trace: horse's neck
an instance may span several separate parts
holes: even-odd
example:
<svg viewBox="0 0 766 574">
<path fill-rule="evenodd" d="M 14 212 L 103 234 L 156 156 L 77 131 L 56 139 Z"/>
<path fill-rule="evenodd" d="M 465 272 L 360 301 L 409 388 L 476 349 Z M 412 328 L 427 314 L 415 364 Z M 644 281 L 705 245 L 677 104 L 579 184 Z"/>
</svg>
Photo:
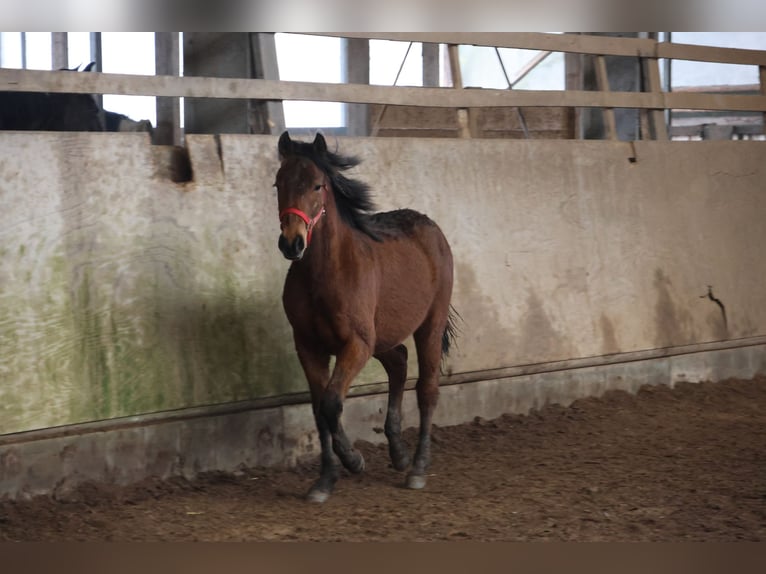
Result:
<svg viewBox="0 0 766 574">
<path fill-rule="evenodd" d="M 351 253 L 357 246 L 353 230 L 341 220 L 337 212 L 333 209 L 328 208 L 326 214 L 318 227 L 314 230 L 311 243 L 308 247 L 304 258 L 307 265 L 307 271 L 323 285 L 336 288 L 341 286 L 335 282 L 342 279 L 344 272 L 344 261 L 348 261 Z"/>
</svg>

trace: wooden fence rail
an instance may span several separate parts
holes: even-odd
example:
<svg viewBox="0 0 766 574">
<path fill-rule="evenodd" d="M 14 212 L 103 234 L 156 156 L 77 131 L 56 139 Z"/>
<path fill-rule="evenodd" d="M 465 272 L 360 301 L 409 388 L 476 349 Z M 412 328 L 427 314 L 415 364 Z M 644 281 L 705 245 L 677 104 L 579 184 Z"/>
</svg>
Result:
<svg viewBox="0 0 766 574">
<path fill-rule="evenodd" d="M 707 110 L 766 111 L 766 95 L 739 95 L 678 92 L 624 92 L 505 90 L 499 89 L 395 87 L 354 84 L 337 84 L 230 78 L 158 76 L 7 69 L 0 69 L 0 91 L 59 92 L 243 99 L 272 100 L 331 101 L 335 102 L 440 107 L 593 107 L 654 109 L 677 108 Z"/>
<path fill-rule="evenodd" d="M 527 33 L 325 33 L 317 35 L 339 37 L 447 44 L 451 46 L 468 45 L 526 49 L 591 55 L 601 64 L 601 91 L 566 90 L 554 91 L 466 88 L 404 87 L 246 79 L 160 75 L 136 75 L 7 69 L 0 69 L 0 91 L 62 92 L 200 98 L 221 98 L 269 101 L 316 101 L 464 109 L 477 108 L 519 107 L 603 108 L 607 110 L 626 108 L 654 111 L 651 116 L 656 124 L 663 123 L 661 112 L 670 109 L 766 113 L 766 51 L 750 50 L 666 43 L 644 38 L 619 38 L 573 34 Z M 658 61 L 663 58 L 758 66 L 761 81 L 760 92 L 751 95 L 715 93 L 665 92 L 659 87 Z M 652 76 L 646 85 L 649 91 L 637 92 L 609 91 L 603 63 L 603 56 L 637 57 Z"/>
</svg>

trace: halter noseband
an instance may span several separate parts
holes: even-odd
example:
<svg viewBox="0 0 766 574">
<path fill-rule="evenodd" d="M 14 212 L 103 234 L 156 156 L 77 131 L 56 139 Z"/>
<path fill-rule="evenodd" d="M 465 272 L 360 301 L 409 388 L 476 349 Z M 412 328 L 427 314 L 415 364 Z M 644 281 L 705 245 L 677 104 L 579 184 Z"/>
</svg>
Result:
<svg viewBox="0 0 766 574">
<path fill-rule="evenodd" d="M 285 219 L 288 214 L 293 214 L 299 217 L 305 223 L 307 228 L 306 247 L 308 247 L 310 243 L 314 226 L 326 212 L 325 205 L 326 182 L 321 185 L 322 189 L 322 204 L 320 210 L 316 216 L 311 218 L 303 211 L 294 207 L 288 207 L 281 211 L 279 215 L 280 223 L 280 229 L 284 229 L 285 225 Z"/>
</svg>

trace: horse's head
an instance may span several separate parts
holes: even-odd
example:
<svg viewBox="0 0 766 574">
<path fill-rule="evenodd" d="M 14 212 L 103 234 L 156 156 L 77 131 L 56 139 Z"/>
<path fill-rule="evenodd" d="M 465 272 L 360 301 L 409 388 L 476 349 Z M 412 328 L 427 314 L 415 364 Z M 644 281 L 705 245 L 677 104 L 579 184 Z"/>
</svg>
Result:
<svg viewBox="0 0 766 574">
<path fill-rule="evenodd" d="M 303 149 L 309 145 L 292 141 L 286 130 L 279 139 L 278 148 L 281 164 L 276 176 L 276 183 L 281 233 L 278 242 L 279 249 L 287 259 L 294 260 L 301 259 L 309 245 L 315 227 L 325 212 L 325 204 L 328 182 L 328 177 L 307 154 L 297 152 L 299 146 Z M 321 134 L 317 134 L 311 146 L 311 154 L 320 157 L 327 152 L 326 142 Z"/>
</svg>

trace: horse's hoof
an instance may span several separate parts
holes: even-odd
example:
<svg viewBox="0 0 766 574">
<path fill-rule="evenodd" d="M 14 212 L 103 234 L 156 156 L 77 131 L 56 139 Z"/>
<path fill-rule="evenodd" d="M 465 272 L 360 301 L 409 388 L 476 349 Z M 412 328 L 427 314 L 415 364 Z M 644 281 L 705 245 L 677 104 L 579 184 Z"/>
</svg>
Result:
<svg viewBox="0 0 766 574">
<path fill-rule="evenodd" d="M 320 504 L 325 502 L 330 496 L 330 492 L 324 490 L 316 489 L 312 488 L 307 494 L 306 499 L 310 502 L 316 503 Z"/>
<path fill-rule="evenodd" d="M 410 474 L 407 478 L 406 486 L 410 489 L 423 489 L 426 484 L 426 479 L 424 475 L 420 475 Z"/>
<path fill-rule="evenodd" d="M 350 472 L 354 474 L 358 474 L 364 471 L 365 467 L 365 462 L 364 458 L 360 453 L 356 452 L 356 456 L 345 458 L 341 461 L 346 469 Z"/>
<path fill-rule="evenodd" d="M 392 457 L 392 465 L 395 470 L 400 472 L 405 470 L 409 467 L 410 463 L 410 456 L 404 455 L 397 458 Z"/>
<path fill-rule="evenodd" d="M 391 458 L 391 466 L 400 472 L 407 469 L 410 464 L 410 456 L 406 448 L 398 447 L 400 448 L 393 447 L 389 447 L 388 452 Z"/>
<path fill-rule="evenodd" d="M 358 474 L 364 471 L 366 466 L 364 458 L 360 453 L 357 460 L 349 466 L 348 470 L 354 474 Z"/>
</svg>

